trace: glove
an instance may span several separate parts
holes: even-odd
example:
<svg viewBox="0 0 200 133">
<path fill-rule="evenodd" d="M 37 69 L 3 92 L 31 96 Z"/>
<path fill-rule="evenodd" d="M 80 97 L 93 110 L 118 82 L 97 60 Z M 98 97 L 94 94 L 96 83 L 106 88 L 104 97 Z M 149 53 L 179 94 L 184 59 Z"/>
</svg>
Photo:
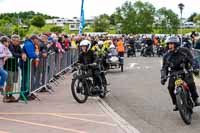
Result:
<svg viewBox="0 0 200 133">
<path fill-rule="evenodd" d="M 164 85 L 166 84 L 164 83 L 168 80 L 166 78 L 162 78 L 161 80 L 161 84 Z"/>
</svg>

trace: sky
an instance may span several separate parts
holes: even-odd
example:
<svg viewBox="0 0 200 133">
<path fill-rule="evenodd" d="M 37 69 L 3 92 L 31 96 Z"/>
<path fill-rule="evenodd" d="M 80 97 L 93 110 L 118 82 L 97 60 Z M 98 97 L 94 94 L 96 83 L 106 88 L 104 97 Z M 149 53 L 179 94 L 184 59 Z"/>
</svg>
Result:
<svg viewBox="0 0 200 133">
<path fill-rule="evenodd" d="M 14 12 L 27 11 L 33 10 L 33 11 L 47 14 L 52 16 L 56 16 L 65 18 L 80 17 L 81 0 L 0 0 L 0 13 Z M 85 0 L 84 11 L 85 9 L 85 18 L 90 18 L 105 13 L 110 15 L 114 12 L 116 8 L 121 6 L 126 0 Z M 186 18 L 188 17 L 194 12 L 200 13 L 200 9 L 199 4 L 200 6 L 200 0 L 142 0 L 140 1 L 147 2 L 148 2 L 152 4 L 158 9 L 162 7 L 165 7 L 172 10 L 179 15 L 180 15 L 180 11 L 178 8 L 178 4 L 182 2 L 185 6 L 185 7 L 183 11 L 183 17 Z M 134 2 L 137 0 L 128 0 Z"/>
</svg>

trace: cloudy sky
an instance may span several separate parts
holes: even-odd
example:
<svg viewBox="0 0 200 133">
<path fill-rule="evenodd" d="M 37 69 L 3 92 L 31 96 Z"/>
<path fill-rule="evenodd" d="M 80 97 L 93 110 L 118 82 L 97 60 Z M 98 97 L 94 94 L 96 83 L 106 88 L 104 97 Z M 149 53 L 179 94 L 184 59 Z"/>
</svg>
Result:
<svg viewBox="0 0 200 133">
<path fill-rule="evenodd" d="M 44 13 L 50 15 L 58 16 L 61 17 L 70 18 L 75 16 L 79 17 L 80 15 L 81 0 L 0 0 L 0 13 L 11 12 L 28 11 L 32 10 L 38 12 Z M 122 5 L 126 0 L 85 0 L 85 7 L 84 5 L 85 11 L 85 17 L 88 18 L 93 16 L 97 16 L 104 13 L 111 14 L 115 11 L 116 7 L 118 7 Z M 177 6 L 179 3 L 183 3 L 185 6 L 183 13 L 184 13 L 183 17 L 187 17 L 194 12 L 200 13 L 200 9 L 199 4 L 200 6 L 200 0 L 140 0 L 144 2 L 149 2 L 153 4 L 157 9 L 162 7 L 166 7 L 171 9 L 178 14 L 181 14 L 178 12 L 180 12 Z M 137 0 L 128 0 L 134 2 Z"/>
</svg>

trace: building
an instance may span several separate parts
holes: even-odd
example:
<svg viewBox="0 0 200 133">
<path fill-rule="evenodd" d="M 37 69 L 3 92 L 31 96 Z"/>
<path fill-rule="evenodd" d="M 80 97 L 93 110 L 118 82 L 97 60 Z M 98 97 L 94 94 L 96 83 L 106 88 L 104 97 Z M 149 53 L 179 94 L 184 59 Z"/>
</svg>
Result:
<svg viewBox="0 0 200 133">
<path fill-rule="evenodd" d="M 195 28 L 196 25 L 192 22 L 187 22 L 183 23 L 183 28 Z"/>
<path fill-rule="evenodd" d="M 79 30 L 80 19 L 76 17 L 75 17 L 71 19 L 65 18 L 52 19 L 48 19 L 46 20 L 46 24 L 51 24 L 60 25 L 69 24 L 69 30 L 74 31 Z M 94 18 L 89 18 L 91 19 L 86 19 L 85 22 L 87 24 L 93 24 L 94 22 Z"/>
</svg>

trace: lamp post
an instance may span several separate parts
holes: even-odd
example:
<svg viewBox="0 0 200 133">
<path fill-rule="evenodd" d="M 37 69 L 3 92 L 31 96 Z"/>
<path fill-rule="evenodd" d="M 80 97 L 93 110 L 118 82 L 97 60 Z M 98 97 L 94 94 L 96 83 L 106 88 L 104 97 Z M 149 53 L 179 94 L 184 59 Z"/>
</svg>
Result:
<svg viewBox="0 0 200 133">
<path fill-rule="evenodd" d="M 182 35 L 183 37 L 183 32 L 182 27 L 183 29 L 182 24 L 182 15 L 184 7 L 184 4 L 180 3 L 178 6 L 180 10 L 181 16 L 181 47 L 182 45 L 182 40 L 183 42 Z"/>
</svg>

